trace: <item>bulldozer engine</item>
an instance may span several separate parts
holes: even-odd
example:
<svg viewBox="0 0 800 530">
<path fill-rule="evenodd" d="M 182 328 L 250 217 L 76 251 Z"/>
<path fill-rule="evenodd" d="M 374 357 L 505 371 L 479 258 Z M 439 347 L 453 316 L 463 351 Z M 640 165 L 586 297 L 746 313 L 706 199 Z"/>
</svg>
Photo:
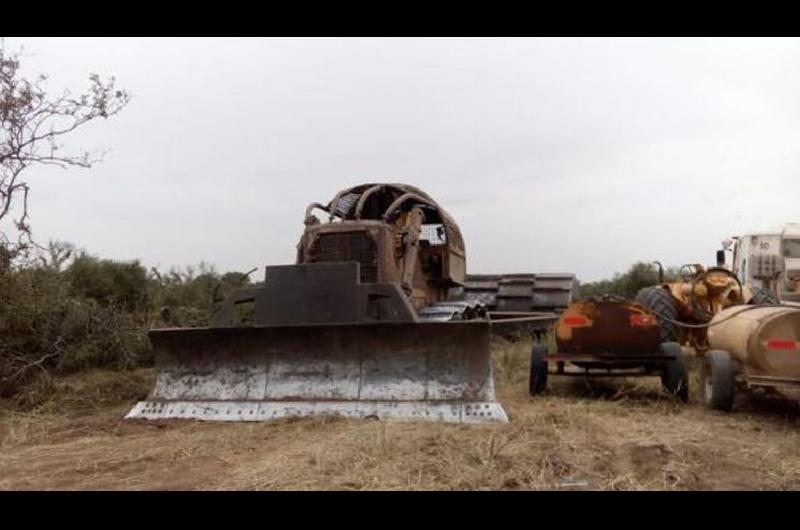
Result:
<svg viewBox="0 0 800 530">
<path fill-rule="evenodd" d="M 209 328 L 154 329 L 148 333 L 155 352 L 156 385 L 146 401 L 138 403 L 127 417 L 148 419 L 177 418 L 241 421 L 333 414 L 359 418 L 367 417 L 462 422 L 508 421 L 504 410 L 496 400 L 489 348 L 490 330 L 484 307 L 479 302 L 450 300 L 447 293 L 466 282 L 466 256 L 460 232 L 452 218 L 428 195 L 414 187 L 400 184 L 364 184 L 341 191 L 326 205 L 314 202 L 306 208 L 295 265 L 266 266 L 264 281 L 236 291 L 225 300 Z M 327 222 L 314 215 L 316 209 L 327 215 Z"/>
<path fill-rule="evenodd" d="M 362 283 L 388 282 L 398 284 L 406 294 L 414 307 L 418 309 L 448 300 L 451 288 L 463 286 L 466 280 L 465 251 L 459 229 L 451 217 L 425 193 L 411 186 L 384 184 L 365 184 L 338 193 L 326 207 L 314 202 L 306 210 L 306 228 L 298 245 L 297 264 L 351 261 L 360 262 Z M 328 223 L 323 223 L 312 214 L 316 208 L 328 214 Z"/>
</svg>

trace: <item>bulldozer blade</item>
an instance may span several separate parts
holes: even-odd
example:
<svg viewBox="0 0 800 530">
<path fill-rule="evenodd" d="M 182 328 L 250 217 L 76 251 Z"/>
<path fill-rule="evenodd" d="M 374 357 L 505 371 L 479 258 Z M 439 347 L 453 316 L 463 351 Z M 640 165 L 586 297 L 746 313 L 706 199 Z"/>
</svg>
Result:
<svg viewBox="0 0 800 530">
<path fill-rule="evenodd" d="M 148 400 L 136 404 L 126 417 L 148 419 L 181 418 L 222 421 L 260 421 L 279 418 L 330 415 L 363 418 L 472 422 L 508 421 L 505 411 L 496 400 L 489 345 L 490 331 L 487 322 L 424 322 L 420 323 L 381 323 L 177 329 L 152 330 L 149 335 L 155 351 L 156 384 Z"/>
</svg>

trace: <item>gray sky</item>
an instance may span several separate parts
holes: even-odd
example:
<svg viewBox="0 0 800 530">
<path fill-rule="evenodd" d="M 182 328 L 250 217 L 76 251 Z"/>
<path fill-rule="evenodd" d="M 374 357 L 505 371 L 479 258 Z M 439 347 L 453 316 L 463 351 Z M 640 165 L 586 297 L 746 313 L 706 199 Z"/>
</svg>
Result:
<svg viewBox="0 0 800 530">
<path fill-rule="evenodd" d="M 292 262 L 306 204 L 313 201 L 327 202 L 339 188 L 366 181 L 398 181 L 420 186 L 445 207 L 460 224 L 466 242 L 469 272 L 574 272 L 586 282 L 626 269 L 633 261 L 659 259 L 665 263 L 711 262 L 722 238 L 800 219 L 800 39 L 443 39 L 136 39 L 8 38 L 6 48 L 24 47 L 24 72 L 49 74 L 51 88 L 84 89 L 89 72 L 116 76 L 118 85 L 135 94 L 132 103 L 116 118 L 88 126 L 66 142 L 72 147 L 112 149 L 104 161 L 90 170 L 39 168 L 30 171 L 32 224 L 38 240 L 66 239 L 102 257 L 142 260 L 148 266 L 186 265 L 205 260 L 225 271 Z"/>
</svg>

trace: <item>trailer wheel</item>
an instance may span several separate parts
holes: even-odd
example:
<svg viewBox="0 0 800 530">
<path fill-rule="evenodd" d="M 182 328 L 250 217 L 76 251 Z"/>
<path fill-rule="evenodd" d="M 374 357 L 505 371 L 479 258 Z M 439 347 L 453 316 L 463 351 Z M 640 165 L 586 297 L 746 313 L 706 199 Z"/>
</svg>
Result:
<svg viewBox="0 0 800 530">
<path fill-rule="evenodd" d="M 670 356 L 673 358 L 666 362 L 662 369 L 661 378 L 662 384 L 667 391 L 679 398 L 682 402 L 687 402 L 689 397 L 689 379 L 683 351 L 679 344 L 674 342 L 663 342 L 659 347 L 661 354 Z"/>
<path fill-rule="evenodd" d="M 701 377 L 703 390 L 703 399 L 706 405 L 712 409 L 726 411 L 731 410 L 734 394 L 736 369 L 730 354 L 721 350 L 710 350 L 705 355 Z"/>
<path fill-rule="evenodd" d="M 678 318 L 676 302 L 668 290 L 659 285 L 642 288 L 637 294 L 636 301 L 649 310 L 656 314 L 660 329 L 662 342 L 677 342 L 678 332 L 677 324 L 668 320 L 676 321 Z"/>
<path fill-rule="evenodd" d="M 758 288 L 753 290 L 752 297 L 748 303 L 751 305 L 780 305 L 780 301 L 776 297 L 770 290 L 763 288 Z"/>
<path fill-rule="evenodd" d="M 547 347 L 540 344 L 534 344 L 531 351 L 530 362 L 529 395 L 533 396 L 541 393 L 546 389 L 548 373 L 548 364 L 545 358 L 547 351 Z"/>
</svg>

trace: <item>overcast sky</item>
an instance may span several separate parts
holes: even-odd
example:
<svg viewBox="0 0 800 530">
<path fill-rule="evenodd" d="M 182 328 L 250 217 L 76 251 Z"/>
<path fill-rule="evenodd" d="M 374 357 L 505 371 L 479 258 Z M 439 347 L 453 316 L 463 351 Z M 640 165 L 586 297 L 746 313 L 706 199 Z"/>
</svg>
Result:
<svg viewBox="0 0 800 530">
<path fill-rule="evenodd" d="M 30 171 L 32 225 L 37 240 L 64 239 L 103 257 L 141 260 L 148 266 L 186 265 L 205 260 L 226 271 L 292 262 L 306 204 L 329 201 L 339 188 L 370 181 L 406 182 L 426 190 L 456 218 L 466 241 L 469 273 L 574 271 L 585 282 L 625 270 L 633 261 L 659 259 L 666 264 L 711 263 L 722 239 L 738 232 L 768 229 L 800 219 L 800 39 L 330 39 L 135 39 L 7 38 L 6 48 L 22 47 L 25 74 L 47 73 L 52 88 L 84 89 L 90 72 L 111 76 L 135 98 L 115 119 L 89 125 L 66 142 L 75 148 L 110 148 L 105 160 L 89 170 L 37 168 Z"/>
</svg>

